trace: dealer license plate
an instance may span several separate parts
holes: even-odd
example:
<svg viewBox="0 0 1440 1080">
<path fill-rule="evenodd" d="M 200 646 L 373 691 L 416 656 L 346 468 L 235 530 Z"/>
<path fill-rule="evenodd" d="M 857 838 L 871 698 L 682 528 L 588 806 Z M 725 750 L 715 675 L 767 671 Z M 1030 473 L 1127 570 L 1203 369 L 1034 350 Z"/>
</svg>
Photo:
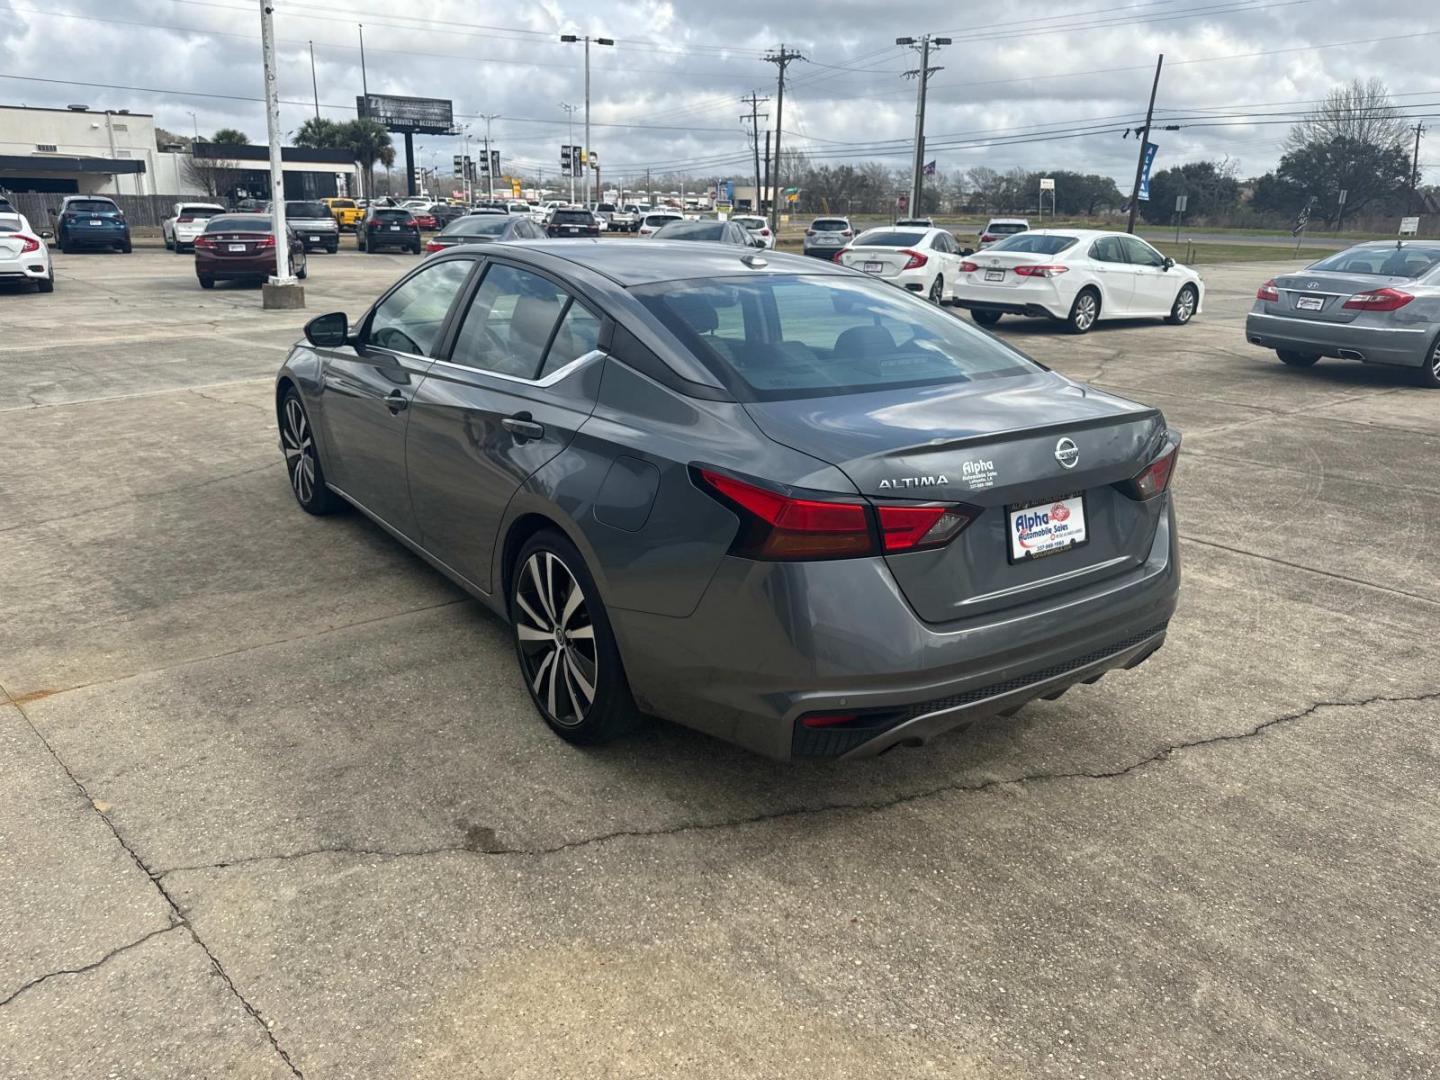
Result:
<svg viewBox="0 0 1440 1080">
<path fill-rule="evenodd" d="M 1056 554 L 1084 544 L 1088 541 L 1083 494 L 1076 494 L 1008 510 L 1009 560 L 1015 563 Z"/>
<path fill-rule="evenodd" d="M 1323 310 L 1325 301 L 1323 297 L 1301 296 L 1296 299 L 1296 310 L 1317 311 Z"/>
<path fill-rule="evenodd" d="M 103 221 L 99 219 L 89 219 L 89 226 L 101 226 Z"/>
<path fill-rule="evenodd" d="M 233 243 L 228 245 L 227 246 L 227 250 L 233 253 L 244 253 L 246 250 L 246 245 L 242 243 L 237 244 Z"/>
<path fill-rule="evenodd" d="M 401 231 L 401 227 L 397 225 L 389 226 L 389 230 L 396 232 Z"/>
<path fill-rule="evenodd" d="M 320 241 L 320 237 L 317 235 L 315 236 L 310 236 L 309 241 L 313 243 L 317 243 Z"/>
<path fill-rule="evenodd" d="M 1006 272 L 1002 269 L 987 269 L 985 272 L 985 281 L 1003 281 Z"/>
<path fill-rule="evenodd" d="M 867 273 L 878 274 L 883 272 L 883 263 L 874 261 L 867 261 L 862 264 L 862 270 Z"/>
</svg>

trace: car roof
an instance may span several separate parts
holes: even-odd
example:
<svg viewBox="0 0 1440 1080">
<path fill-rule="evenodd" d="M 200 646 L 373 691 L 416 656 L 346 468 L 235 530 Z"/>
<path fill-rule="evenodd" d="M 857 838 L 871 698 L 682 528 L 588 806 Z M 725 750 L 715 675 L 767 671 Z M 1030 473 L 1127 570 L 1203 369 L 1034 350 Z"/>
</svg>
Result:
<svg viewBox="0 0 1440 1080">
<path fill-rule="evenodd" d="M 625 287 L 666 281 L 713 277 L 769 274 L 846 275 L 849 271 L 824 261 L 797 255 L 779 254 L 736 245 L 657 240 L 630 243 L 596 240 L 550 240 L 533 249 L 605 276 Z"/>
</svg>

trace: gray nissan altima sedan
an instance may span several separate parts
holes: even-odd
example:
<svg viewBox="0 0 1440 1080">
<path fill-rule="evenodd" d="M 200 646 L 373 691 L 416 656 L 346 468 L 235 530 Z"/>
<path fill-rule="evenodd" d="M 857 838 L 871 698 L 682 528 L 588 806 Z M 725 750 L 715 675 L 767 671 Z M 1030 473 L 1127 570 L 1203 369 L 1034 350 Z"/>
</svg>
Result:
<svg viewBox="0 0 1440 1080">
<path fill-rule="evenodd" d="M 541 715 L 557 734 L 579 744 L 611 739 L 644 714 L 656 714 L 776 757 L 862 756 L 921 742 L 976 715 L 1003 712 L 1143 661 L 1163 644 L 1180 582 L 1171 483 L 1180 440 L 1158 411 L 1071 381 L 905 291 L 821 261 L 718 245 L 553 241 L 464 248 L 432 256 L 386 291 L 353 327 L 343 313 L 315 317 L 277 376 L 276 408 L 291 484 L 302 510 L 321 515 L 351 503 L 510 622 L 520 672 Z"/>
</svg>

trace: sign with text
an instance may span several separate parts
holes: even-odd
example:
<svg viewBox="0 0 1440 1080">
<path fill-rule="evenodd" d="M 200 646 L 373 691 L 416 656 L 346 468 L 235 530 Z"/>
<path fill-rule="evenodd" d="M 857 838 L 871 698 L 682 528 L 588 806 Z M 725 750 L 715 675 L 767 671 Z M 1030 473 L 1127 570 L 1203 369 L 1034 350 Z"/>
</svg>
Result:
<svg viewBox="0 0 1440 1080">
<path fill-rule="evenodd" d="M 1399 230 L 1399 235 L 1403 236 L 1408 235 L 1413 236 L 1418 234 L 1420 218 L 1417 216 L 1411 216 L 1401 218 Z"/>
<path fill-rule="evenodd" d="M 448 134 L 454 131 L 452 100 L 370 94 L 356 97 L 358 114 L 361 118 L 375 120 L 392 132 L 407 133 Z"/>
</svg>

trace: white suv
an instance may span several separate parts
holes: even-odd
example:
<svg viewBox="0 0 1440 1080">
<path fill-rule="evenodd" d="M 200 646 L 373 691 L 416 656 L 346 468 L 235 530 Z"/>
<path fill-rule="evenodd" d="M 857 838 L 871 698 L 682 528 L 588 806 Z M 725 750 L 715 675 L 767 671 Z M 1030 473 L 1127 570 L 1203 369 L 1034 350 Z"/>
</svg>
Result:
<svg viewBox="0 0 1440 1080">
<path fill-rule="evenodd" d="M 203 233 L 210 218 L 226 213 L 226 209 L 221 205 L 192 202 L 176 202 L 172 208 L 172 213 L 162 224 L 162 235 L 165 247 L 174 250 L 177 254 L 193 248 L 195 239 Z"/>
<path fill-rule="evenodd" d="M 979 236 L 979 249 L 983 250 L 1008 236 L 1028 231 L 1029 227 L 1027 218 L 997 218 L 991 219 Z"/>
<path fill-rule="evenodd" d="M 806 230 L 802 248 L 804 255 L 833 259 L 836 253 L 854 238 L 855 233 L 847 218 L 839 217 L 823 217 L 814 219 Z"/>
<path fill-rule="evenodd" d="M 763 241 L 765 249 L 775 249 L 775 237 L 765 217 L 757 215 L 739 214 L 730 216 L 730 220 L 743 227 L 749 233 L 753 240 Z"/>
</svg>

